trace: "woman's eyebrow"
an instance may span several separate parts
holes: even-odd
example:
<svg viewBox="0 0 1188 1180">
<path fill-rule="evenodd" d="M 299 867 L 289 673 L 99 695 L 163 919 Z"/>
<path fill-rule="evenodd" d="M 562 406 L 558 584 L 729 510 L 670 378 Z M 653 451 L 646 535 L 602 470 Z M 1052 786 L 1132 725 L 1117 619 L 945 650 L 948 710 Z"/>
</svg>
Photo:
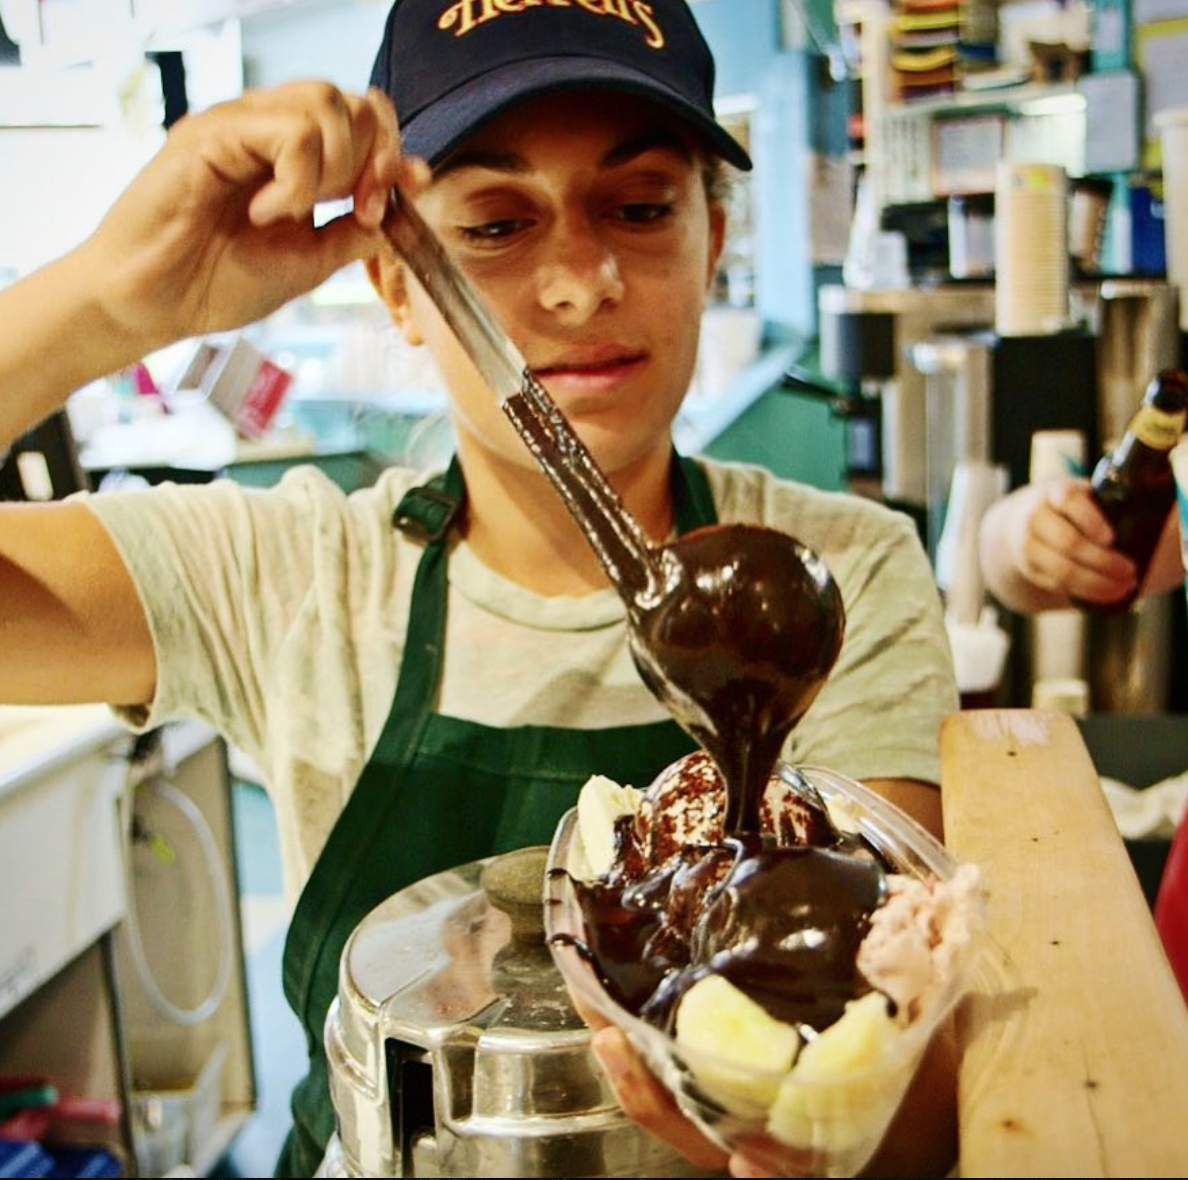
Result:
<svg viewBox="0 0 1188 1180">
<path fill-rule="evenodd" d="M 524 173 L 530 170 L 527 160 L 513 153 L 503 153 L 478 149 L 461 150 L 450 156 L 435 169 L 432 177 L 437 181 L 452 172 L 471 167 L 505 172 Z"/>
<path fill-rule="evenodd" d="M 613 147 L 602 157 L 600 164 L 604 167 L 612 167 L 621 165 L 652 150 L 668 150 L 676 153 L 686 160 L 692 159 L 692 152 L 683 138 L 671 130 L 655 129 L 631 138 Z"/>
</svg>

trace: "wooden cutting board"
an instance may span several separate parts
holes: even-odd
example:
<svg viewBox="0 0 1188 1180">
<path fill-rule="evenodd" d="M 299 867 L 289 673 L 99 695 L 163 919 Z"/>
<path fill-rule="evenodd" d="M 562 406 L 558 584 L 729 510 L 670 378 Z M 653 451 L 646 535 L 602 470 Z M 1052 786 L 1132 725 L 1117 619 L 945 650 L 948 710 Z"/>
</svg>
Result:
<svg viewBox="0 0 1188 1180">
<path fill-rule="evenodd" d="M 958 857 L 981 865 L 992 943 L 975 988 L 958 1015 L 964 1054 L 960 1077 L 960 1176 L 1122 1177 L 1188 1176 L 1188 1008 L 1162 951 L 1153 920 L 1101 789 L 1097 774 L 1073 718 L 1060 713 L 1024 710 L 972 710 L 949 716 L 942 727 L 941 750 L 946 843 Z"/>
</svg>

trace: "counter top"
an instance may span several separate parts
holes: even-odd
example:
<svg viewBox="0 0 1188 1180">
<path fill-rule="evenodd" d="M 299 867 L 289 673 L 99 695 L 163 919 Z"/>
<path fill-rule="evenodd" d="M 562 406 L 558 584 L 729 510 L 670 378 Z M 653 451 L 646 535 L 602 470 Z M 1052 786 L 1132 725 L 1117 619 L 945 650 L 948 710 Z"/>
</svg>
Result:
<svg viewBox="0 0 1188 1180">
<path fill-rule="evenodd" d="M 36 706 L 0 706 L 0 798 L 18 790 L 60 765 L 67 763 L 127 732 L 105 705 Z"/>
<path fill-rule="evenodd" d="M 977 984 L 958 1015 L 963 1054 L 959 1088 L 961 1176 L 1188 1176 L 1188 1141 L 1183 1122 L 1188 1103 L 1188 1009 L 1164 954 L 1151 914 L 1103 794 L 1096 771 L 1073 719 L 1062 713 L 1025 710 L 973 710 L 951 715 L 942 726 L 941 751 L 946 843 L 959 858 L 980 864 L 987 896 L 991 948 Z"/>
</svg>

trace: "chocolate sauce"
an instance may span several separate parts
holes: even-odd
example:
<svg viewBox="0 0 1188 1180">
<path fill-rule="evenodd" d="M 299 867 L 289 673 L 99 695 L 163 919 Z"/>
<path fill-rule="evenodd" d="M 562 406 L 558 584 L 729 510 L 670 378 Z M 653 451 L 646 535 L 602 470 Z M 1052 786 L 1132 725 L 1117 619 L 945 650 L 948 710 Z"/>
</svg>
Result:
<svg viewBox="0 0 1188 1180">
<path fill-rule="evenodd" d="M 504 401 L 505 411 L 565 501 L 627 605 L 631 651 L 645 684 L 713 759 L 725 783 L 724 843 L 688 846 L 661 865 L 649 867 L 628 820 L 617 825 L 619 872 L 607 880 L 574 883 L 585 915 L 586 941 L 579 946 L 619 1005 L 670 1031 L 679 996 L 710 969 L 726 976 L 778 1019 L 822 1030 L 838 1018 L 846 1002 L 870 989 L 855 968 L 857 950 L 885 886 L 881 867 L 871 859 L 812 846 L 778 847 L 760 834 L 763 796 L 786 737 L 821 689 L 840 651 L 845 620 L 841 594 L 821 559 L 792 538 L 768 528 L 737 524 L 698 529 L 653 549 L 594 461 L 539 385 L 527 373 L 521 390 Z M 822 809 L 809 831 L 834 845 L 843 843 Z"/>
<path fill-rule="evenodd" d="M 823 686 L 841 647 L 845 611 L 837 588 L 821 560 L 789 536 L 770 529 L 744 525 L 725 525 L 696 530 L 664 547 L 685 572 L 679 594 L 671 594 L 641 617 L 633 654 L 644 681 L 713 758 L 725 779 L 728 800 L 725 827 L 728 834 L 759 833 L 761 797 L 787 736 Z"/>
<path fill-rule="evenodd" d="M 758 526 L 735 524 L 697 529 L 660 548 L 652 548 L 582 443 L 536 381 L 527 373 L 521 390 L 504 401 L 504 410 L 562 496 L 627 605 L 632 653 L 643 680 L 680 723 L 711 754 L 727 782 L 727 832 L 760 832 L 759 807 L 762 794 L 786 737 L 820 690 L 839 652 L 844 628 L 844 609 L 838 589 L 821 559 L 785 533 Z"/>
<path fill-rule="evenodd" d="M 606 878 L 572 882 L 584 916 L 585 942 L 561 937 L 584 953 L 609 995 L 624 1008 L 671 1033 L 679 1000 L 688 988 L 711 971 L 727 978 L 777 1019 L 821 1031 L 840 1017 L 846 1003 L 871 989 L 855 967 L 859 945 L 869 929 L 870 914 L 884 901 L 889 865 L 859 837 L 838 832 L 822 807 L 804 831 L 813 843 L 779 844 L 777 836 L 748 834 L 711 845 L 690 844 L 657 865 L 644 865 L 629 822 L 618 826 L 617 866 Z"/>
</svg>

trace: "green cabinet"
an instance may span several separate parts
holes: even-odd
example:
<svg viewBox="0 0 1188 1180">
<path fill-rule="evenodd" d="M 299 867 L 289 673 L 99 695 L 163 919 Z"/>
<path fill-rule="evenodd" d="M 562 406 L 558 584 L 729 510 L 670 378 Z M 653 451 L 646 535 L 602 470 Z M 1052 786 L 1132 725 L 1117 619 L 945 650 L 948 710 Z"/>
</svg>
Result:
<svg viewBox="0 0 1188 1180">
<path fill-rule="evenodd" d="M 716 459 L 751 462 L 767 467 L 778 475 L 828 490 L 846 490 L 846 431 L 844 421 L 837 417 L 826 399 L 776 386 L 766 392 L 704 448 L 704 453 Z"/>
</svg>

